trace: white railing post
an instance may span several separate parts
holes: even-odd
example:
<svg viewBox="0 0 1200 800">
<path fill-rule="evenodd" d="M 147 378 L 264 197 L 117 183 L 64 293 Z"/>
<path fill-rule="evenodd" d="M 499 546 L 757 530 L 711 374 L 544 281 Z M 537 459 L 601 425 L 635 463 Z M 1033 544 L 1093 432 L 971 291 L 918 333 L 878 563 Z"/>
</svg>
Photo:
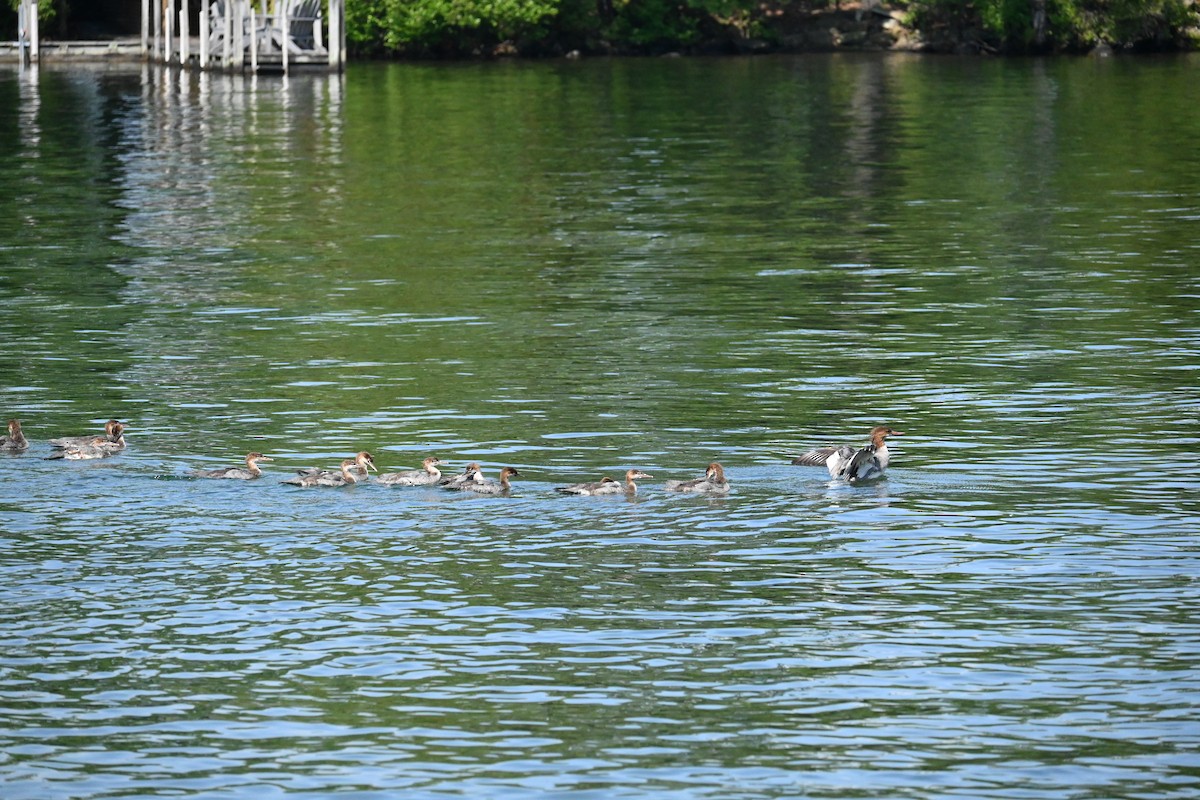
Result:
<svg viewBox="0 0 1200 800">
<path fill-rule="evenodd" d="M 282 67 L 284 75 L 288 75 L 289 67 L 290 33 L 290 22 L 291 4 L 290 0 L 279 0 L 278 11 L 277 17 L 280 21 L 281 44 L 282 54 Z"/>
<path fill-rule="evenodd" d="M 42 32 L 37 30 L 37 0 L 29 0 L 29 11 L 25 11 L 25 15 L 29 20 L 29 58 L 30 64 L 37 64 L 37 60 L 41 58 L 41 43 L 37 41 Z"/>
<path fill-rule="evenodd" d="M 182 0 L 179 20 L 180 36 L 180 60 L 181 66 L 186 66 L 190 56 L 190 12 L 188 0 Z"/>
<path fill-rule="evenodd" d="M 341 70 L 343 61 L 342 52 L 343 41 L 342 36 L 342 0 L 329 0 L 329 39 L 328 62 L 330 67 Z"/>
<path fill-rule="evenodd" d="M 153 60 L 159 61 L 161 53 L 160 41 L 161 27 L 161 17 L 162 5 L 161 0 L 153 0 L 153 42 L 152 44 Z"/>
<path fill-rule="evenodd" d="M 229 69 L 232 65 L 233 52 L 232 47 L 232 7 L 235 0 L 226 0 L 224 8 L 225 10 L 223 21 L 223 64 L 224 68 Z"/>
<path fill-rule="evenodd" d="M 203 70 L 208 68 L 209 54 L 210 21 L 209 0 L 201 0 L 200 20 L 198 25 L 199 31 L 199 67 Z"/>
<path fill-rule="evenodd" d="M 163 29 L 164 51 L 163 63 L 169 65 L 171 61 L 173 49 L 172 45 L 174 33 L 174 14 L 172 13 L 173 5 L 172 0 L 162 0 L 163 8 Z"/>
<path fill-rule="evenodd" d="M 324 32 L 322 26 L 322 18 L 319 16 L 312 21 L 312 25 L 314 44 L 314 50 L 317 52 L 324 48 Z"/>
<path fill-rule="evenodd" d="M 143 60 L 148 59 L 150 54 L 149 47 L 150 12 L 150 0 L 142 0 L 141 5 L 141 52 Z"/>
<path fill-rule="evenodd" d="M 29 39 L 29 56 L 31 63 L 37 63 L 40 58 L 40 44 L 39 40 L 40 34 L 39 25 L 38 0 L 29 0 L 29 9 L 28 13 L 29 25 L 31 33 Z"/>
<path fill-rule="evenodd" d="M 20 63 L 23 67 L 29 63 L 28 42 L 28 24 L 27 19 L 28 13 L 28 9 L 26 0 L 21 0 L 17 7 L 18 15 L 18 43 Z"/>
<path fill-rule="evenodd" d="M 236 7 L 236 12 L 234 22 L 233 64 L 240 70 L 244 68 L 245 62 L 245 11 L 244 0 L 229 0 L 230 4 Z"/>
<path fill-rule="evenodd" d="M 251 71 L 257 74 L 258 68 L 258 28 L 257 13 L 251 0 L 249 7 L 250 33 L 250 51 Z"/>
</svg>

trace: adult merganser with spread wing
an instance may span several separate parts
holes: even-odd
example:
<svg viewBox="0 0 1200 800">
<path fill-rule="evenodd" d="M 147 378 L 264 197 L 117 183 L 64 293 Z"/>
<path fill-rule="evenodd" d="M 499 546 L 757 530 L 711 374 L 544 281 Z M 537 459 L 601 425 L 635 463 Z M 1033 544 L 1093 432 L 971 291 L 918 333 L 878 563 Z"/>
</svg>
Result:
<svg viewBox="0 0 1200 800">
<path fill-rule="evenodd" d="M 870 443 L 862 448 L 856 449 L 848 445 L 820 447 L 805 453 L 791 462 L 796 465 L 813 466 L 825 465 L 832 479 L 843 479 L 853 483 L 872 480 L 882 477 L 889 463 L 890 455 L 886 440 L 890 436 L 903 436 L 902 432 L 895 430 L 888 426 L 881 425 L 872 429 Z"/>
<path fill-rule="evenodd" d="M 263 461 L 273 461 L 273 459 L 258 452 L 249 452 L 245 459 L 246 467 L 230 467 L 213 470 L 197 470 L 192 473 L 195 477 L 219 479 L 234 479 L 249 480 L 257 478 L 263 474 L 256 462 Z"/>
<path fill-rule="evenodd" d="M 555 491 L 566 494 L 589 496 L 616 495 L 620 494 L 633 495 L 637 493 L 636 479 L 653 478 L 651 474 L 635 469 L 630 469 L 625 474 L 625 479 L 624 483 L 607 476 L 598 482 L 582 483 L 561 487 L 556 487 Z"/>
<path fill-rule="evenodd" d="M 368 469 L 378 471 L 374 464 L 373 458 L 369 452 L 361 451 L 352 459 L 346 459 L 341 462 L 340 471 L 336 472 L 314 468 L 309 468 L 298 472 L 297 476 L 282 482 L 282 483 L 307 487 L 320 486 L 337 487 L 355 484 L 365 479 Z"/>
<path fill-rule="evenodd" d="M 22 452 L 28 448 L 28 442 L 23 433 L 19 420 L 15 419 L 10 419 L 7 424 L 8 435 L 4 436 L 0 436 L 0 452 L 13 453 L 17 453 Z"/>
<path fill-rule="evenodd" d="M 380 474 L 375 479 L 377 483 L 390 486 L 407 486 L 430 485 L 438 483 L 442 479 L 442 474 L 438 468 L 441 463 L 439 458 L 430 456 L 422 460 L 423 469 L 419 470 Z"/>
<path fill-rule="evenodd" d="M 668 480 L 663 487 L 668 491 L 681 492 L 724 494 L 730 491 L 730 485 L 724 475 L 723 468 L 719 463 L 714 462 L 709 464 L 704 477 L 687 481 Z"/>
<path fill-rule="evenodd" d="M 500 482 L 484 480 L 481 470 L 476 470 L 473 479 L 465 481 L 456 487 L 460 491 L 494 495 L 507 494 L 511 488 L 509 480 L 510 476 L 521 475 L 515 467 L 504 467 L 500 472 Z"/>
</svg>

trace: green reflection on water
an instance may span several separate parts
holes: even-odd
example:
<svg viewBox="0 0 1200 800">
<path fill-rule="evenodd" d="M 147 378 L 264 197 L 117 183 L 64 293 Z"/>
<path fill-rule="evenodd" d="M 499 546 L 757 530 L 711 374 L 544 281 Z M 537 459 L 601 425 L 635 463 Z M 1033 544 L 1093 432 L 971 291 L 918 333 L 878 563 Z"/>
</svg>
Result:
<svg viewBox="0 0 1200 800">
<path fill-rule="evenodd" d="M 247 83 L 217 75 L 163 85 L 161 76 L 42 73 L 35 91 L 11 75 L 0 84 L 6 98 L 3 209 L 5 331 L 25 349 L 0 363 L 5 384 L 40 387 L 18 401 L 53 424 L 119 412 L 157 430 L 210 428 L 214 414 L 234 441 L 259 433 L 297 447 L 322 426 L 345 438 L 430 436 L 443 443 L 517 441 L 577 430 L 638 432 L 646 450 L 683 447 L 706 435 L 740 448 L 796 428 L 840 432 L 888 417 L 929 429 L 1000 426 L 1014 391 L 1055 383 L 1120 391 L 1181 391 L 1193 356 L 1197 110 L 1192 58 L 1113 63 L 822 56 L 813 58 L 444 65 L 357 65 L 341 83 L 321 77 Z M 925 399 L 958 389 L 975 398 L 966 419 Z M 1053 420 L 1064 435 L 1085 432 L 1096 420 L 1085 412 Z"/>
<path fill-rule="evenodd" d="M 344 78 L 269 79 L 42 71 L 35 83 L 0 74 L 0 387 L 36 442 L 112 415 L 131 420 L 128 453 L 80 468 L 18 456 L 0 512 L 6 648 L 6 777 L 83 796 L 146 789 L 223 793 L 278 780 L 285 789 L 524 787 L 557 772 L 564 790 L 619 786 L 628 794 L 694 786 L 688 800 L 740 782 L 742 796 L 863 795 L 932 793 L 931 774 L 962 795 L 1119 796 L 1185 777 L 1191 732 L 1193 459 L 1178 458 L 1147 483 L 1138 458 L 1192 452 L 1177 430 L 1195 412 L 1198 111 L 1195 59 L 1011 61 L 825 56 L 810 58 L 445 65 L 355 65 Z M 322 495 L 276 485 L 288 467 L 334 461 L 365 445 L 388 467 L 434 450 L 453 461 L 520 462 L 530 481 L 512 498 L 477 501 L 367 486 Z M 549 493 L 548 480 L 625 463 L 684 478 L 718 454 L 730 465 L 736 492 L 723 502 L 666 497 L 648 482 L 640 502 L 581 504 Z M 782 462 L 790 448 L 860 433 L 882 417 L 909 430 L 891 479 L 873 488 L 836 487 Z M 269 478 L 250 486 L 149 478 L 257 448 L 278 455 Z"/>
</svg>

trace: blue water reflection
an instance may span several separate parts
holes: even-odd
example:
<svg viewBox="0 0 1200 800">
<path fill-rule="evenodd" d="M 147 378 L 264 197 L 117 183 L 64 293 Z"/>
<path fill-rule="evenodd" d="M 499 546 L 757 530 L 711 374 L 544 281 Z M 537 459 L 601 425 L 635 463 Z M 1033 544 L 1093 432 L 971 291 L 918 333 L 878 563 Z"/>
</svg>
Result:
<svg viewBox="0 0 1200 800">
<path fill-rule="evenodd" d="M 10 190 L 0 201 L 0 398 L 34 443 L 27 454 L 0 459 L 0 793 L 5 799 L 181 797 L 519 798 L 1192 797 L 1197 764 L 1196 479 L 1190 426 L 1200 408 L 1191 379 L 1200 351 L 1193 225 L 1200 210 L 1194 58 L 1098 63 L 824 56 L 796 58 L 445 65 L 356 65 L 345 75 L 255 79 L 145 71 L 0 73 L 0 178 Z M 363 448 L 387 471 L 418 468 L 422 456 L 521 469 L 510 498 L 374 485 L 311 492 L 279 483 L 298 467 L 334 465 Z M 859 439 L 878 421 L 903 427 L 886 481 L 850 487 L 788 460 L 811 445 Z M 129 421 L 129 450 L 103 461 L 46 461 L 49 437 L 96 428 L 112 415 Z M 634 498 L 561 497 L 552 487 L 636 467 L 653 473 Z M 723 499 L 668 495 L 662 481 L 698 476 L 710 460 L 722 462 L 735 489 Z M 275 457 L 260 481 L 195 481 L 188 470 L 235 464 L 250 449 Z"/>
</svg>

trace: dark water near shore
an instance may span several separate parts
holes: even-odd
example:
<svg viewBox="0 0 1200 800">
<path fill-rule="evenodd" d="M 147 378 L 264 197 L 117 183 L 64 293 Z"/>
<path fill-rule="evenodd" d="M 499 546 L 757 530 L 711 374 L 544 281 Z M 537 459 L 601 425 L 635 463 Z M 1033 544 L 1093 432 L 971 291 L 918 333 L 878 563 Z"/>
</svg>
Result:
<svg viewBox="0 0 1200 800">
<path fill-rule="evenodd" d="M 0 466 L 0 798 L 222 797 L 909 798 L 1189 798 L 1200 792 L 1199 502 L 1195 438 L 1200 412 L 1200 59 L 993 61 L 897 56 L 353 66 L 344 77 L 240 78 L 135 71 L 0 73 L 0 417 L 20 417 L 33 446 Z M 335 463 L 368 448 L 384 470 L 415 468 L 424 455 L 522 470 L 511 498 L 475 498 L 373 485 L 310 492 L 279 484 L 294 468 Z M 903 429 L 885 482 L 850 488 L 787 460 L 812 444 L 859 440 L 878 421 Z M 49 437 L 97 430 L 111 415 L 128 422 L 129 450 L 103 462 L 46 461 Z M 551 488 L 636 466 L 653 473 L 636 500 L 559 497 Z M 717 500 L 664 495 L 661 480 L 698 476 L 712 459 L 724 464 L 735 491 Z M 257 483 L 193 481 L 188 469 L 233 464 L 252 448 L 276 457 Z"/>
</svg>

